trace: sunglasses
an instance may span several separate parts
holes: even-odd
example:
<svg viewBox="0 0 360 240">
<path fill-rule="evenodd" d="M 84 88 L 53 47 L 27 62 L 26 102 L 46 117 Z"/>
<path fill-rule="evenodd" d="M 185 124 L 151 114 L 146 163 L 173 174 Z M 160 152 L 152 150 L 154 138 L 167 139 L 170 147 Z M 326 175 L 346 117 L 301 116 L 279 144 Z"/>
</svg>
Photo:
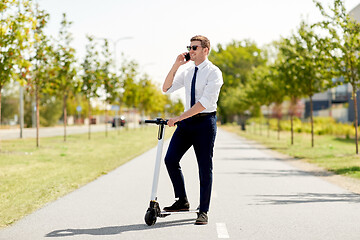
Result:
<svg viewBox="0 0 360 240">
<path fill-rule="evenodd" d="M 196 51 L 198 47 L 202 47 L 199 45 L 195 45 L 191 46 L 187 46 L 187 50 L 190 51 L 191 49 L 195 51 Z"/>
</svg>

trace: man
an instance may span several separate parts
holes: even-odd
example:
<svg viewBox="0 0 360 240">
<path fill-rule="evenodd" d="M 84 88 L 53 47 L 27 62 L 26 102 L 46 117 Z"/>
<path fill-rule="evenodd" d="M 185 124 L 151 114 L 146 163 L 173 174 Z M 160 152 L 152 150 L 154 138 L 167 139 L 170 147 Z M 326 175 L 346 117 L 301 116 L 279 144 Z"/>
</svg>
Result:
<svg viewBox="0 0 360 240">
<path fill-rule="evenodd" d="M 218 96 L 223 82 L 222 74 L 220 70 L 207 59 L 210 49 L 210 41 L 204 36 L 197 35 L 190 40 L 191 44 L 188 48 L 190 56 L 190 60 L 185 59 L 186 52 L 179 55 L 166 78 L 163 85 L 163 91 L 167 93 L 171 93 L 185 86 L 186 99 L 185 112 L 177 117 L 169 119 L 168 126 L 173 127 L 177 122 L 177 128 L 172 137 L 165 159 L 165 163 L 174 188 L 175 196 L 178 200 L 171 206 L 163 208 L 166 211 L 185 211 L 189 210 L 189 204 L 186 193 L 183 175 L 179 164 L 182 157 L 189 148 L 193 146 L 198 163 L 200 183 L 200 203 L 198 217 L 195 223 L 197 225 L 208 224 L 208 218 L 207 213 L 209 209 L 212 183 L 212 170 L 213 166 L 212 162 L 214 143 L 217 129 L 216 122 L 216 112 Z M 180 74 L 176 74 L 179 67 L 192 60 L 196 66 L 191 66 Z"/>
</svg>

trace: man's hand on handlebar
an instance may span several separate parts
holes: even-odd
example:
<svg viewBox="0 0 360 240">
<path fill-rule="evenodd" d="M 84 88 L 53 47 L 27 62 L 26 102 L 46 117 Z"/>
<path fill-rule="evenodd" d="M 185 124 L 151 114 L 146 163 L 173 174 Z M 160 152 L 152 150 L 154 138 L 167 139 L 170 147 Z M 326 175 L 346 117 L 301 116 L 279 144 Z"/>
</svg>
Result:
<svg viewBox="0 0 360 240">
<path fill-rule="evenodd" d="M 169 127 L 174 127 L 176 122 L 180 121 L 180 117 L 174 117 L 176 118 L 171 118 L 167 121 L 169 122 L 167 123 Z"/>
</svg>

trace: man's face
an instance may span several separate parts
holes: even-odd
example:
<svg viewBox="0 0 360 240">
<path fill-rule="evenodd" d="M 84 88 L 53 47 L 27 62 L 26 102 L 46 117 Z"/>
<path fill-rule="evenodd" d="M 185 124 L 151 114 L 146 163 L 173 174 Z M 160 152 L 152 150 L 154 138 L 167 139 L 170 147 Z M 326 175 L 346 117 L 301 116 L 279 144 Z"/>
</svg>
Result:
<svg viewBox="0 0 360 240">
<path fill-rule="evenodd" d="M 192 41 L 190 44 L 191 48 L 189 52 L 190 54 L 191 60 L 196 62 L 197 61 L 203 61 L 207 56 L 207 48 L 203 48 L 200 41 Z M 193 46 L 195 46 L 196 50 L 195 51 Z"/>
</svg>

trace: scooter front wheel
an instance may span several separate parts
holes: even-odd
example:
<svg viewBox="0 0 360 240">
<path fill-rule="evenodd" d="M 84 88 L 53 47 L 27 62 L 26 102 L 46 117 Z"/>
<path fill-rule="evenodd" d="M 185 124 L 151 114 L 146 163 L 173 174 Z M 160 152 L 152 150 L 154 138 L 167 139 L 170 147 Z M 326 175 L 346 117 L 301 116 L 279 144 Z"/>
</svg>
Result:
<svg viewBox="0 0 360 240">
<path fill-rule="evenodd" d="M 148 209 L 145 215 L 145 218 L 144 218 L 147 225 L 150 226 L 154 225 L 156 222 L 157 217 L 156 215 L 156 211 L 153 209 Z"/>
</svg>

